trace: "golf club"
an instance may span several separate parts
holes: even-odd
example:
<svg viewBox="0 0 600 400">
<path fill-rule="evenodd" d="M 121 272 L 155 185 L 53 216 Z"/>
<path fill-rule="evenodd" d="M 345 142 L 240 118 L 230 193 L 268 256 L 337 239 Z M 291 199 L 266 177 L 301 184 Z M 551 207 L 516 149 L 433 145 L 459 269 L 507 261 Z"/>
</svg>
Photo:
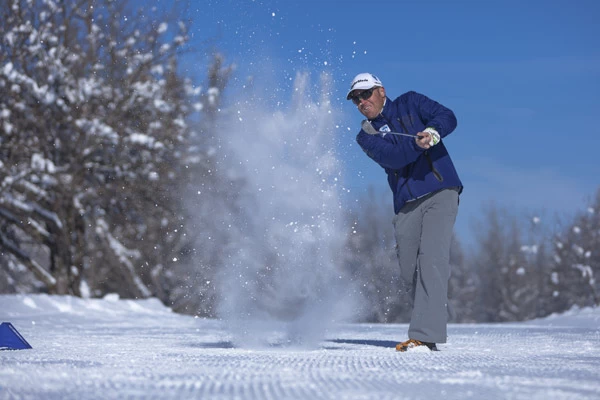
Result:
<svg viewBox="0 0 600 400">
<path fill-rule="evenodd" d="M 364 131 L 368 134 L 372 135 L 379 134 L 391 134 L 401 136 L 405 136 L 414 138 L 418 138 L 418 136 L 416 135 L 406 133 L 392 132 L 380 132 L 375 129 L 368 120 L 363 120 L 361 126 Z"/>
</svg>

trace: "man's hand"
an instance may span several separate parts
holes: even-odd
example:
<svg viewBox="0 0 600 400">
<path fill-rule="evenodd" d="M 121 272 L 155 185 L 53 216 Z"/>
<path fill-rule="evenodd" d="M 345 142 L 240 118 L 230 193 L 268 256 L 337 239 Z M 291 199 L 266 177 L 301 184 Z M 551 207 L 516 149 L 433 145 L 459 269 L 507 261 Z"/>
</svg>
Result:
<svg viewBox="0 0 600 400">
<path fill-rule="evenodd" d="M 431 146 L 431 136 L 429 133 L 425 132 L 419 132 L 418 134 L 417 132 L 416 142 L 419 147 L 422 148 L 426 150 L 430 148 Z"/>
<path fill-rule="evenodd" d="M 423 131 L 417 133 L 416 143 L 420 147 L 426 150 L 437 144 L 440 140 L 440 136 L 436 130 L 432 128 L 428 128 Z"/>
</svg>

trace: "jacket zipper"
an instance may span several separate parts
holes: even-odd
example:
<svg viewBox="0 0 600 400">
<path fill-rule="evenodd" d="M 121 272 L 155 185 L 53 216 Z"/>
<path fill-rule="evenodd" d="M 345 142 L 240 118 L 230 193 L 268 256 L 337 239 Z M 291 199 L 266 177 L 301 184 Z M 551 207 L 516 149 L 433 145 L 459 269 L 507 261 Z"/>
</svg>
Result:
<svg viewBox="0 0 600 400">
<path fill-rule="evenodd" d="M 397 186 L 400 178 L 399 174 L 399 170 L 394 170 L 395 184 L 395 186 Z M 408 179 L 406 179 L 402 186 L 406 185 L 407 190 L 410 197 L 412 198 L 414 197 L 412 193 L 408 184 Z M 385 121 L 390 125 L 392 130 L 396 130 L 396 129 L 395 125 L 382 114 L 381 115 Z M 403 132 L 408 133 L 403 124 L 401 123 L 403 130 Z M 405 138 L 401 138 L 402 141 Z M 400 121 L 399 118 L 398 121 Z"/>
<path fill-rule="evenodd" d="M 406 185 L 407 190 L 410 197 L 410 198 L 414 198 L 415 197 L 412 193 L 412 192 L 410 188 L 409 181 L 408 177 L 407 177 L 405 181 L 404 185 Z M 397 118 L 397 120 L 400 124 L 403 132 L 408 134 L 409 132 L 405 125 L 400 118 Z M 397 171 L 395 172 L 397 180 L 399 180 L 398 173 Z M 408 176 L 412 175 L 412 171 L 409 171 Z M 407 138 L 402 138 L 402 140 L 406 139 Z M 414 164 L 413 167 L 414 169 Z"/>
<path fill-rule="evenodd" d="M 443 177 L 440 172 L 436 169 L 430 156 L 427 149 L 426 151 L 425 149 L 424 154 L 433 173 L 435 177 L 439 182 L 443 182 Z M 409 133 L 404 124 L 400 118 L 396 118 L 401 125 L 404 130 L 404 132 Z"/>
</svg>

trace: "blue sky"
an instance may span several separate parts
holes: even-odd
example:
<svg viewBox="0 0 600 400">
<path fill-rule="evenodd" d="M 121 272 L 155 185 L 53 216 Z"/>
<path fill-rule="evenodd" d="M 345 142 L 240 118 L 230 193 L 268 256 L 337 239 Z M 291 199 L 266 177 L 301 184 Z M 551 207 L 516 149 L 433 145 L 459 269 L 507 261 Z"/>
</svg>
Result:
<svg viewBox="0 0 600 400">
<path fill-rule="evenodd" d="M 359 72 L 373 72 L 382 80 L 389 96 L 394 98 L 409 90 L 421 92 L 454 110 L 459 122 L 458 129 L 445 141 L 465 186 L 456 227 L 460 238 L 467 242 L 473 237 L 472 224 L 481 214 L 483 205 L 491 202 L 523 214 L 564 215 L 583 209 L 600 185 L 600 164 L 597 154 L 600 143 L 600 23 L 600 2 L 579 0 L 566 1 L 497 1 L 475 0 L 367 1 L 216 0 L 192 2 L 188 11 L 192 21 L 192 44 L 207 49 L 207 39 L 237 68 L 232 85 L 241 86 L 250 74 L 261 74 L 285 100 L 285 93 L 297 71 L 308 71 L 317 83 L 320 72 L 327 72 L 334 78 L 333 105 L 341 114 L 339 126 L 340 151 L 351 196 L 358 198 L 371 186 L 387 191 L 385 176 L 380 167 L 366 157 L 354 142 L 362 117 L 345 97 L 350 80 Z M 202 77 L 205 73 L 206 57 L 189 55 L 189 73 Z"/>
</svg>

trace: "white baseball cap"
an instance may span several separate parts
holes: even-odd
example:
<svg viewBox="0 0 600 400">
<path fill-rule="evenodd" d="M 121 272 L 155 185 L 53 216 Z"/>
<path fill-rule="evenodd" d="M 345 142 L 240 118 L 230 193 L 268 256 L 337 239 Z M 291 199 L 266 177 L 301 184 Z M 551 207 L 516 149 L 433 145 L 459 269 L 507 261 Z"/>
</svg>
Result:
<svg viewBox="0 0 600 400">
<path fill-rule="evenodd" d="M 370 73 L 361 73 L 356 75 L 353 80 L 349 91 L 347 95 L 347 100 L 351 99 L 350 98 L 350 94 L 355 90 L 365 90 L 370 89 L 373 87 L 383 87 L 382 82 L 374 75 Z"/>
</svg>

